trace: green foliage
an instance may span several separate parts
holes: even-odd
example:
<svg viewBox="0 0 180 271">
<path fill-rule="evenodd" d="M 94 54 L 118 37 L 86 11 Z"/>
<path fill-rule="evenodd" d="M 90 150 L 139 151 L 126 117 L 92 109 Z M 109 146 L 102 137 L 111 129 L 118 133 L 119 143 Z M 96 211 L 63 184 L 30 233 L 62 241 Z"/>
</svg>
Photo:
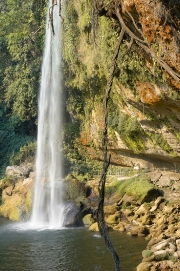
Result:
<svg viewBox="0 0 180 271">
<path fill-rule="evenodd" d="M 0 107 L 0 150 L 1 148 L 0 157 L 0 175 L 2 176 L 6 166 L 10 164 L 10 159 L 13 153 L 17 153 L 23 145 L 34 140 L 33 137 L 28 135 L 23 123 L 21 122 L 17 116 L 14 116 L 10 117 L 7 115 L 5 107 Z"/>
<path fill-rule="evenodd" d="M 78 15 L 75 9 L 72 1 L 68 1 L 66 0 L 64 4 L 65 4 L 66 15 L 64 19 L 65 19 L 64 24 L 64 33 L 63 42 L 64 46 L 63 48 L 64 58 L 69 64 L 69 70 L 75 75 L 76 70 L 78 70 L 77 68 L 79 65 L 78 55 L 79 35 L 79 30 L 77 25 L 78 19 Z"/>
<path fill-rule="evenodd" d="M 79 136 L 80 129 L 80 125 L 79 121 L 75 121 L 77 122 L 66 122 L 64 125 L 64 132 L 63 130 L 65 140 L 67 140 L 65 141 L 69 143 L 73 142 L 74 139 Z"/>
<path fill-rule="evenodd" d="M 70 141 L 72 142 L 64 145 L 64 149 L 65 161 L 64 160 L 65 167 L 65 171 L 67 168 L 67 172 L 65 172 L 65 175 L 69 173 L 73 174 L 74 176 L 80 180 L 84 181 L 88 179 L 98 172 L 97 171 L 97 170 L 102 168 L 102 163 L 91 159 L 88 155 L 85 149 L 81 146 L 77 140 L 75 141 Z"/>
<path fill-rule="evenodd" d="M 81 93 L 78 89 L 76 90 L 71 90 L 71 92 L 68 98 L 67 103 L 67 109 L 69 113 L 76 121 L 83 118 L 84 114 L 84 96 L 82 92 Z"/>
<path fill-rule="evenodd" d="M 35 121 L 37 114 L 37 93 L 39 82 L 40 69 L 42 57 L 42 50 L 44 31 L 44 25 L 42 27 L 41 23 L 45 24 L 41 16 L 44 15 L 44 9 L 45 1 L 37 1 L 33 0 L 29 1 L 24 1 L 22 6 L 21 2 L 17 2 L 12 0 L 8 0 L 6 4 L 6 8 L 5 12 L 1 12 L 0 17 L 1 30 L 0 39 L 0 47 L 3 51 L 3 54 L 1 55 L 2 69 L 0 69 L 0 83 L 1 83 L 4 95 L 3 99 L 6 103 L 7 107 L 11 108 L 13 113 L 14 114 L 18 115 L 21 120 L 30 120 Z"/>
<path fill-rule="evenodd" d="M 80 31 L 87 33 L 90 33 L 91 29 L 92 15 L 92 11 L 93 5 L 92 1 L 89 0 L 85 1 L 79 0 L 81 1 L 76 2 L 75 9 L 76 9 L 78 13 L 78 17 L 81 19 L 78 22 L 78 24 Z"/>
<path fill-rule="evenodd" d="M 141 55 L 137 52 L 137 48 L 132 47 L 131 52 L 126 54 L 127 46 L 123 43 L 122 43 L 120 48 L 119 61 L 117 62 L 118 66 L 117 78 L 123 85 L 133 91 L 134 94 L 138 94 L 136 92 L 136 88 L 137 82 L 151 82 L 160 83 L 165 82 L 165 78 L 164 77 L 161 69 L 157 63 L 154 63 L 152 72 L 149 70 L 146 65 L 146 59 Z M 123 55 L 123 59 L 121 59 L 122 57 Z"/>
<path fill-rule="evenodd" d="M 0 64 L 0 97 L 1 101 L 0 106 L 0 146 L 1 150 L 0 157 L 0 175 L 2 175 L 5 168 L 10 162 L 14 163 L 18 163 L 27 157 L 28 153 L 32 155 L 34 138 L 33 136 L 36 132 L 37 104 L 37 97 L 39 86 L 40 70 L 42 58 L 42 53 L 44 42 L 46 11 L 47 0 L 27 0 L 23 1 L 6 0 L 2 0 L 0 4 L 0 23 L 1 27 L 0 36 L 0 55 L 1 59 Z M 19 154 L 18 153 L 21 147 L 21 150 Z"/>
<path fill-rule="evenodd" d="M 5 177 L 2 181 L 1 185 L 0 186 L 1 191 L 2 190 L 10 186 L 14 185 L 14 180 L 8 177 Z"/>
<path fill-rule="evenodd" d="M 21 147 L 20 146 L 19 152 L 15 153 L 14 151 L 10 158 L 10 164 L 13 165 L 20 165 L 22 162 L 27 161 L 33 161 L 35 156 L 36 150 L 37 145 L 36 142 L 30 141 L 29 140 L 26 144 Z"/>
<path fill-rule="evenodd" d="M 162 148 L 160 149 L 162 149 L 168 153 L 173 157 L 174 157 L 178 156 L 176 154 L 168 143 L 166 139 L 164 138 L 162 134 L 159 133 L 157 134 L 148 133 L 148 135 L 154 144 L 156 144 Z"/>
<path fill-rule="evenodd" d="M 132 150 L 136 153 L 142 152 L 145 148 L 145 144 L 143 139 L 145 135 L 145 134 L 143 130 L 135 117 L 132 117 L 120 111 L 117 107 L 112 105 L 110 110 L 111 110 L 109 114 L 109 127 L 114 129 L 114 130 L 118 132 L 121 138 L 127 147 Z"/>
</svg>

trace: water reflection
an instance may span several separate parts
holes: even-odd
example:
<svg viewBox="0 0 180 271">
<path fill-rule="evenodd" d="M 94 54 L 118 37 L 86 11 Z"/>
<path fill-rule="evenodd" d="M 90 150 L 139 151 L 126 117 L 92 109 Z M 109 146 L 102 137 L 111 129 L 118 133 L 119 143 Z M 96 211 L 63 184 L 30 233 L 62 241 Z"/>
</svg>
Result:
<svg viewBox="0 0 180 271">
<path fill-rule="evenodd" d="M 89 232 L 86 228 L 53 230 L 45 229 L 40 231 L 27 228 L 25 224 L 12 224 L 8 225 L 0 225 L 0 271 L 80 271 L 109 271 L 114 270 L 114 264 L 110 253 L 105 246 L 104 242 L 98 233 Z M 124 234 L 115 232 L 111 232 L 110 235 L 114 246 L 119 256 L 120 256 L 122 271 L 133 271 L 137 265 L 141 262 L 141 252 L 146 246 L 146 241 L 142 238 L 133 238 Z"/>
</svg>

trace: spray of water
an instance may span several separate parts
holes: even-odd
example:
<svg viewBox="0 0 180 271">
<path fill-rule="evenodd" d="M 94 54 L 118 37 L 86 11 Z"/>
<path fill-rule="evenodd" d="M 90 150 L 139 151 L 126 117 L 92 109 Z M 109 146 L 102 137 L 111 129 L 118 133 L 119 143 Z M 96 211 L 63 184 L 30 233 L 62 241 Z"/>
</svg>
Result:
<svg viewBox="0 0 180 271">
<path fill-rule="evenodd" d="M 41 84 L 39 98 L 38 127 L 37 149 L 36 164 L 36 177 L 32 215 L 31 219 L 33 224 L 39 226 L 42 224 L 46 223 L 51 227 L 61 227 L 63 223 L 62 183 L 61 181 L 62 171 L 60 150 L 61 146 L 61 118 L 62 114 L 61 97 L 61 39 L 61 19 L 59 15 L 59 5 L 58 1 L 52 6 L 51 0 L 49 0 L 49 4 L 46 22 L 46 34 L 45 47 L 43 59 Z M 53 9 L 54 35 L 51 27 L 51 23 L 49 19 L 49 11 Z"/>
</svg>

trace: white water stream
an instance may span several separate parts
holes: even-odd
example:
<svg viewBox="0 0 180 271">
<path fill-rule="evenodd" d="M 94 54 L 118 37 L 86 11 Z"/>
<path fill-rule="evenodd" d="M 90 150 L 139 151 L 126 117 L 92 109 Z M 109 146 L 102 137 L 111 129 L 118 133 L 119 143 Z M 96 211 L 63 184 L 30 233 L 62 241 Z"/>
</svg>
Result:
<svg viewBox="0 0 180 271">
<path fill-rule="evenodd" d="M 61 18 L 59 15 L 59 2 L 52 7 L 52 0 L 49 0 L 49 4 L 46 21 L 46 34 L 45 47 L 43 59 L 42 70 L 41 84 L 39 96 L 38 128 L 37 148 L 36 165 L 36 177 L 33 207 L 31 221 L 35 226 L 39 226 L 45 223 L 50 227 L 54 228 L 61 227 L 63 223 L 63 219 L 62 184 L 61 180 L 62 172 L 62 168 L 60 151 L 61 145 L 61 120 L 62 116 L 61 95 L 61 50 Z M 55 34 L 53 35 L 49 18 L 49 12 L 53 7 L 53 21 Z"/>
</svg>

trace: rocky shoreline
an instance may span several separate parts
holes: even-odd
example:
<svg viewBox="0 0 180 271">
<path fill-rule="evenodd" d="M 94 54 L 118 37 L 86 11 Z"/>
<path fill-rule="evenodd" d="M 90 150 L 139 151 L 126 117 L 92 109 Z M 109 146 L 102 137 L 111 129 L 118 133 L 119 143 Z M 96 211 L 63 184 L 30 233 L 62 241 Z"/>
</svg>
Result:
<svg viewBox="0 0 180 271">
<path fill-rule="evenodd" d="M 164 172 L 157 171 L 153 172 L 147 173 L 150 182 L 155 183 L 156 187 L 158 187 L 162 195 L 158 196 L 153 201 L 153 194 L 152 196 L 152 200 L 149 199 L 143 202 L 136 201 L 130 196 L 126 194 L 121 198 L 119 202 L 115 202 L 108 206 L 108 202 L 104 209 L 105 212 L 106 222 L 109 228 L 118 231 L 122 231 L 133 236 L 143 236 L 149 241 L 146 248 L 142 253 L 142 263 L 137 266 L 137 271 L 164 271 L 169 270 L 176 271 L 180 270 L 180 216 L 179 218 L 180 210 L 180 203 L 179 199 L 180 191 L 179 186 L 180 174 L 172 172 Z M 93 231 L 99 230 L 96 222 L 91 224 L 89 229 Z M 96 191 L 95 184 L 92 183 L 95 191 Z M 91 186 L 91 181 L 87 184 Z"/>
<path fill-rule="evenodd" d="M 143 174 L 143 178 L 148 178 L 148 182 L 154 186 L 154 188 L 151 186 L 144 196 L 138 199 L 126 192 L 121 198 L 111 185 L 111 181 L 107 180 L 107 187 L 104 211 L 107 225 L 110 230 L 125 232 L 130 235 L 144 237 L 148 242 L 147 247 L 142 253 L 142 261 L 137 267 L 136 271 L 164 271 L 169 270 L 176 271 L 180 270 L 180 201 L 179 197 L 180 193 L 180 173 L 160 171 L 156 171 Z M 6 178 L 0 181 L 0 186 L 2 202 L 0 209 L 0 214 L 12 220 L 26 220 L 31 212 L 32 200 L 32 191 L 35 173 L 31 167 L 8 167 L 6 170 Z M 95 214 L 98 201 L 98 179 L 92 179 L 84 183 L 79 181 L 70 174 L 64 181 L 64 199 L 67 205 L 66 223 L 66 227 L 86 225 L 92 231 L 98 231 L 98 227 Z M 121 178 L 115 182 L 122 183 Z M 123 180 L 125 184 L 129 180 Z"/>
</svg>

